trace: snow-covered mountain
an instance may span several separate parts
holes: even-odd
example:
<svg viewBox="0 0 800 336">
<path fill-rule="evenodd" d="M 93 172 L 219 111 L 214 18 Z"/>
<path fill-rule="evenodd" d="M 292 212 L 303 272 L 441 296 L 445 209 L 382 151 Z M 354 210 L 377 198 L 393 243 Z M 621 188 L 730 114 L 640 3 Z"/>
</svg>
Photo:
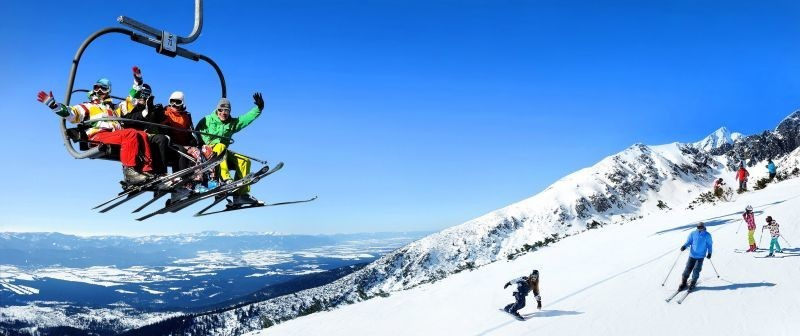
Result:
<svg viewBox="0 0 800 336">
<path fill-rule="evenodd" d="M 192 325 L 179 331 L 189 334 L 200 332 L 235 334 L 265 327 L 278 322 L 374 297 L 381 297 L 441 280 L 466 270 L 471 270 L 503 260 L 512 260 L 562 239 L 598 227 L 626 223 L 684 208 L 701 193 L 708 191 L 714 178 L 729 175 L 743 153 L 750 156 L 748 164 L 754 166 L 768 158 L 788 158 L 800 141 L 800 110 L 785 118 L 773 132 L 747 137 L 729 133 L 723 128 L 701 141 L 689 144 L 675 143 L 657 146 L 634 145 L 587 168 L 566 176 L 537 195 L 419 240 L 381 258 L 361 270 L 328 285 L 215 314 L 197 316 Z M 764 137 L 771 139 L 765 146 Z"/>
<path fill-rule="evenodd" d="M 709 152 L 715 149 L 721 148 L 726 145 L 732 145 L 738 140 L 744 137 L 741 133 L 733 132 L 734 133 L 729 132 L 727 128 L 722 127 L 717 130 L 702 140 L 694 143 L 691 145 L 704 151 Z"/>
<path fill-rule="evenodd" d="M 763 335 L 797 335 L 800 330 L 798 295 L 800 291 L 800 249 L 796 245 L 800 235 L 797 219 L 800 215 L 800 178 L 771 184 L 768 188 L 739 195 L 735 201 L 704 205 L 693 210 L 677 208 L 620 225 L 613 225 L 565 239 L 554 245 L 509 261 L 500 261 L 472 271 L 452 275 L 443 280 L 367 301 L 298 318 L 248 335 L 253 336 L 314 335 L 339 336 L 362 335 L 497 335 L 508 336 L 539 335 L 558 336 L 591 335 L 603 336 L 632 335 L 670 336 L 686 334 L 740 336 Z M 705 260 L 697 289 L 681 303 L 665 302 L 678 285 L 688 255 L 678 249 L 699 221 L 704 221 L 714 240 L 712 260 Z M 754 207 L 757 225 L 756 238 L 761 248 L 769 248 L 768 231 L 761 239 L 760 230 L 767 214 L 781 224 L 783 253 L 776 253 L 778 258 L 765 258 L 766 250 L 751 253 L 737 252 L 747 248 L 746 228 L 741 223 L 741 213 L 748 203 Z M 513 278 L 531 273 L 532 268 L 540 270 L 542 310 L 537 310 L 531 294 L 526 307 L 519 312 L 528 319 L 521 323 L 497 309 L 514 301 L 511 287 L 504 289 L 503 284 Z"/>
</svg>

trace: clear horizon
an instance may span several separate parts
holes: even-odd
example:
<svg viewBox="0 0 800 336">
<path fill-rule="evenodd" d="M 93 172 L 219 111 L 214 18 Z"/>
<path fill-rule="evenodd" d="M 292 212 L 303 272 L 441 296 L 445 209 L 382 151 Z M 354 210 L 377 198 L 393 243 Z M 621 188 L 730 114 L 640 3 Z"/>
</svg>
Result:
<svg viewBox="0 0 800 336">
<path fill-rule="evenodd" d="M 253 187 L 253 196 L 272 202 L 319 196 L 317 202 L 195 218 L 196 207 L 137 223 L 130 204 L 100 215 L 90 208 L 119 192 L 120 163 L 73 159 L 64 152 L 56 116 L 34 98 L 39 90 L 52 91 L 61 102 L 72 57 L 83 40 L 102 27 L 117 26 L 116 16 L 125 15 L 152 26 L 186 36 L 193 25 L 192 1 L 160 3 L 157 8 L 94 0 L 68 4 L 48 1 L 0 4 L 0 42 L 11 50 L 1 55 L 0 69 L 5 75 L 0 88 L 10 150 L 3 156 L 0 175 L 6 177 L 0 199 L 0 231 L 139 236 L 203 232 L 269 231 L 290 234 L 325 234 L 367 232 L 435 231 L 454 226 L 539 193 L 557 180 L 639 142 L 650 145 L 699 141 L 722 126 L 747 136 L 771 129 L 800 106 L 800 45 L 796 44 L 798 3 L 777 1 L 765 5 L 742 2 L 655 2 L 598 1 L 538 2 L 512 1 L 310 1 L 239 3 L 205 1 L 203 34 L 186 48 L 214 58 L 225 75 L 235 117 L 251 108 L 253 91 L 263 92 L 267 104 L 262 116 L 237 136 L 234 149 L 271 162 L 285 161 L 287 167 Z M 164 57 L 119 35 L 99 38 L 83 55 L 75 87 L 86 87 L 102 76 L 112 79 L 114 95 L 125 95 L 131 83 L 130 67 L 138 64 L 160 103 L 174 90 L 184 91 L 195 122 L 210 112 L 218 100 L 219 83 L 208 64 Z M 142 204 L 148 195 L 129 203 Z"/>
</svg>

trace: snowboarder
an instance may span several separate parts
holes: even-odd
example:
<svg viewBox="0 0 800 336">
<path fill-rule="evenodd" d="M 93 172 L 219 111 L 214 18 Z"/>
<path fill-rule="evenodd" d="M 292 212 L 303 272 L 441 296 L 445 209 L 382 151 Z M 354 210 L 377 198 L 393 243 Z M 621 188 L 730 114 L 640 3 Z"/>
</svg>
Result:
<svg viewBox="0 0 800 336">
<path fill-rule="evenodd" d="M 774 255 L 773 250 L 779 253 L 782 253 L 782 250 L 779 244 L 778 239 L 780 236 L 779 225 L 771 216 L 767 216 L 766 221 L 768 224 L 762 227 L 762 232 L 766 228 L 768 228 L 771 235 L 771 239 L 769 253 L 766 257 L 773 257 Z"/>
<path fill-rule="evenodd" d="M 219 101 L 216 110 L 199 121 L 195 130 L 220 136 L 229 137 L 251 124 L 262 113 L 264 106 L 264 101 L 260 93 L 256 92 L 253 96 L 255 106 L 248 112 L 237 118 L 231 117 L 231 105 L 229 100 L 223 97 Z M 232 179 L 228 167 L 234 164 L 237 170 L 236 179 L 240 179 L 250 173 L 250 158 L 237 154 L 234 155 L 228 155 L 228 158 L 220 163 L 220 175 L 223 184 L 229 183 Z M 248 194 L 251 186 L 246 186 L 239 189 L 233 199 L 233 206 L 264 204 Z M 219 155 L 224 151 L 229 144 L 227 139 L 212 136 L 203 134 L 202 137 L 204 143 L 213 147 L 213 151 Z"/>
<path fill-rule="evenodd" d="M 739 192 L 742 192 L 747 190 L 747 181 L 749 176 L 749 172 L 745 169 L 743 164 L 740 164 L 739 168 L 736 175 L 736 178 L 739 182 Z"/>
<path fill-rule="evenodd" d="M 539 289 L 539 274 L 538 270 L 533 270 L 529 276 L 523 276 L 510 281 L 504 284 L 504 289 L 513 284 L 517 286 L 516 290 L 513 294 L 516 301 L 513 303 L 509 304 L 504 307 L 504 311 L 505 311 L 519 319 L 524 319 L 518 312 L 518 310 L 526 306 L 526 297 L 530 291 L 533 291 L 537 304 L 537 309 L 541 309 L 542 305 Z"/>
<path fill-rule="evenodd" d="M 756 243 L 754 238 L 754 234 L 756 227 L 753 210 L 752 206 L 748 205 L 745 211 L 742 215 L 744 220 L 747 224 L 749 249 L 745 252 L 755 252 L 757 248 Z"/>
<path fill-rule="evenodd" d="M 772 160 L 770 160 L 772 159 L 768 160 L 767 168 L 769 173 L 769 178 L 771 182 L 775 177 L 776 175 L 776 166 Z"/>
<path fill-rule="evenodd" d="M 117 121 L 95 121 L 85 131 L 89 140 L 106 144 L 120 145 L 120 160 L 123 166 L 123 174 L 125 182 L 132 185 L 138 185 L 144 183 L 153 177 L 150 173 L 152 171 L 150 151 L 146 133 L 133 129 L 125 128 Z M 88 93 L 89 101 L 69 107 L 61 103 L 56 102 L 51 91 L 49 94 L 43 91 L 38 92 L 37 100 L 45 105 L 60 117 L 64 118 L 75 124 L 96 119 L 110 117 L 118 117 L 111 102 L 111 81 L 105 78 L 101 78 L 93 86 L 93 90 Z M 136 159 L 141 155 L 141 160 Z"/>
<path fill-rule="evenodd" d="M 688 286 L 688 290 L 693 290 L 696 286 L 703 263 L 703 258 L 711 259 L 712 253 L 712 238 L 711 234 L 707 232 L 703 222 L 697 223 L 697 230 L 690 233 L 685 244 L 681 246 L 680 250 L 683 251 L 690 246 L 690 255 L 687 261 L 685 269 L 682 275 L 682 280 L 678 290 L 683 290 L 687 288 L 687 281 L 691 272 L 692 278 L 691 282 Z"/>
<path fill-rule="evenodd" d="M 723 188 L 722 186 L 726 184 L 723 182 L 723 178 L 719 177 L 721 178 L 716 179 L 713 186 L 714 194 L 714 195 L 719 198 L 723 198 L 722 197 L 724 193 Z"/>
</svg>

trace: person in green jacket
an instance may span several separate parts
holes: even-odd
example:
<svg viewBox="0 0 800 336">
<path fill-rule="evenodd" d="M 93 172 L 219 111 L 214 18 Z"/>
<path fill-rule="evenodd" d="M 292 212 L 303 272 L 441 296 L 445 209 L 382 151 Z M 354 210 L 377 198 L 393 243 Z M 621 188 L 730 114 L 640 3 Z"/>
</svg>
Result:
<svg viewBox="0 0 800 336">
<path fill-rule="evenodd" d="M 231 105 L 229 100 L 223 97 L 219 101 L 216 110 L 199 121 L 196 130 L 202 132 L 225 137 L 221 138 L 205 134 L 201 135 L 203 142 L 207 145 L 212 146 L 214 152 L 219 155 L 230 145 L 228 138 L 246 127 L 259 117 L 264 107 L 264 101 L 260 92 L 255 92 L 253 96 L 255 106 L 251 110 L 237 118 L 231 117 Z M 223 183 L 227 183 L 233 180 L 228 167 L 235 166 L 237 171 L 236 180 L 240 179 L 250 173 L 250 159 L 239 154 L 228 155 L 228 159 L 220 162 L 220 177 Z M 252 204 L 264 204 L 248 194 L 251 188 L 247 186 L 237 190 L 233 198 L 233 206 Z"/>
</svg>

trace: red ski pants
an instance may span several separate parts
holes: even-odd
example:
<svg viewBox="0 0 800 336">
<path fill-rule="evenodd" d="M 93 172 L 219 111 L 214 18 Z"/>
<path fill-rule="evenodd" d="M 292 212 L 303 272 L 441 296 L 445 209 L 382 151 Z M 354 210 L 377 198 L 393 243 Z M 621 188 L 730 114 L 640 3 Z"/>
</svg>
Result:
<svg viewBox="0 0 800 336">
<path fill-rule="evenodd" d="M 91 137 L 91 140 L 100 142 L 106 144 L 113 144 L 120 145 L 120 160 L 123 166 L 128 167 L 137 167 L 137 155 L 142 151 L 144 158 L 141 171 L 147 172 L 152 170 L 150 149 L 146 132 L 133 129 L 122 129 L 114 131 L 102 131 L 95 134 Z"/>
</svg>

